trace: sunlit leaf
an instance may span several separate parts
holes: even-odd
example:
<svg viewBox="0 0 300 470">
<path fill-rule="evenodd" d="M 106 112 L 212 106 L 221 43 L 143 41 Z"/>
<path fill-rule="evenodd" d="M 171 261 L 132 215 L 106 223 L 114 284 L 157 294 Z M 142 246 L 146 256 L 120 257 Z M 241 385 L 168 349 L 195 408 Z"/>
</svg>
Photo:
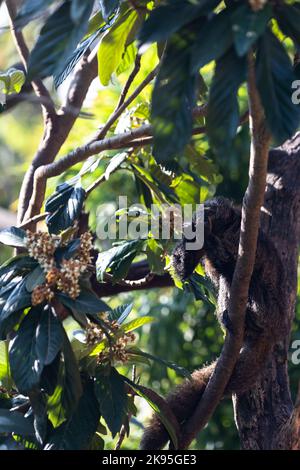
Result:
<svg viewBox="0 0 300 470">
<path fill-rule="evenodd" d="M 117 68 L 121 61 L 126 44 L 128 35 L 133 27 L 136 20 L 137 20 L 138 16 L 137 12 L 131 10 L 122 15 L 102 37 L 98 51 L 98 72 L 100 80 L 103 85 L 108 85 L 110 79 L 112 74 Z"/>
</svg>

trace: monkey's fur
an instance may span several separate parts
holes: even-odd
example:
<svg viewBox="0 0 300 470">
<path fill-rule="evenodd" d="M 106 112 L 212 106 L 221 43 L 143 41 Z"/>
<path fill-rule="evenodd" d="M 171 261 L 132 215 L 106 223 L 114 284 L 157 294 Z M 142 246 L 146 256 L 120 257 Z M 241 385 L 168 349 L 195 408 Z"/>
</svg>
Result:
<svg viewBox="0 0 300 470">
<path fill-rule="evenodd" d="M 258 239 L 255 264 L 249 290 L 249 296 L 247 305 L 243 347 L 233 374 L 226 389 L 226 394 L 242 394 L 254 385 L 266 362 L 274 344 L 284 335 L 285 329 L 283 295 L 281 289 L 283 268 L 278 253 L 271 241 L 264 232 L 260 229 Z M 202 249 L 197 252 L 186 249 L 186 242 L 184 238 L 176 247 L 173 253 L 173 264 L 178 276 L 182 279 L 187 279 L 191 274 L 199 262 L 203 263 L 206 272 L 218 289 L 218 303 L 217 314 L 218 320 L 222 322 L 226 316 L 229 297 L 230 286 L 236 262 L 240 232 L 241 211 L 224 198 L 217 198 L 205 203 L 204 213 L 204 244 Z M 166 400 L 181 426 L 192 414 L 200 399 L 214 369 L 216 362 L 192 373 L 192 380 L 187 380 L 173 391 Z M 149 450 L 161 449 L 169 439 L 168 433 L 157 416 L 153 416 L 149 426 L 146 430 L 142 439 L 141 448 Z M 192 223 L 196 223 L 195 216 Z"/>
</svg>

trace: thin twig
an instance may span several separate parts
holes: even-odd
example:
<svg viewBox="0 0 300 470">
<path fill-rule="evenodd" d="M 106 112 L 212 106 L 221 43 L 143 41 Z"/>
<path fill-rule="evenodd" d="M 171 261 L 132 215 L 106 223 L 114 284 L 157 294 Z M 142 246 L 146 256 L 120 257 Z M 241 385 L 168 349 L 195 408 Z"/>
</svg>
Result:
<svg viewBox="0 0 300 470">
<path fill-rule="evenodd" d="M 16 16 L 16 10 L 14 2 L 10 0 L 6 0 L 6 5 L 8 13 L 10 25 L 11 32 L 18 52 L 21 60 L 26 71 L 27 71 L 29 55 L 29 50 L 26 43 L 22 32 L 15 28 L 14 20 Z M 40 79 L 36 79 L 32 81 L 32 86 L 36 95 L 41 99 L 42 109 L 43 109 L 44 119 L 46 120 L 53 117 L 56 113 L 54 104 L 52 99 L 47 89 L 43 83 Z"/>
<path fill-rule="evenodd" d="M 100 140 L 104 139 L 104 138 L 111 127 L 121 115 L 125 110 L 134 100 L 141 92 L 153 79 L 156 75 L 158 71 L 158 66 L 153 71 L 149 73 L 143 81 L 128 98 L 121 106 L 116 108 L 116 109 L 109 118 L 104 126 L 95 136 L 93 140 Z"/>
<path fill-rule="evenodd" d="M 121 107 L 125 100 L 129 90 L 136 76 L 140 70 L 141 64 L 141 56 L 137 53 L 135 60 L 134 68 L 129 76 L 121 93 L 116 109 L 118 109 Z"/>
<path fill-rule="evenodd" d="M 49 212 L 46 212 L 39 214 L 25 221 L 18 225 L 18 228 L 26 229 L 26 228 L 43 220 L 50 214 Z"/>
</svg>

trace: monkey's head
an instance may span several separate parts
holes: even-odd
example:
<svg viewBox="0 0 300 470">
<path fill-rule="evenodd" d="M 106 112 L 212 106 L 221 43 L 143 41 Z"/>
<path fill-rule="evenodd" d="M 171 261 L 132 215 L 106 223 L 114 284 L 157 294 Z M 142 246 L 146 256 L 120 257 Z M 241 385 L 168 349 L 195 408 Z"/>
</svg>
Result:
<svg viewBox="0 0 300 470">
<path fill-rule="evenodd" d="M 221 239 L 223 234 L 227 228 L 232 226 L 236 221 L 240 219 L 240 209 L 236 208 L 230 200 L 223 197 L 217 197 L 208 201 L 204 205 L 204 236 L 207 237 L 212 233 L 216 236 L 220 236 Z"/>
<path fill-rule="evenodd" d="M 235 222 L 240 220 L 240 212 L 227 198 L 218 197 L 206 202 L 204 205 L 204 246 L 199 250 L 188 250 L 186 246 L 188 242 L 185 237 L 176 245 L 172 255 L 172 260 L 173 266 L 178 277 L 182 280 L 186 280 L 193 272 L 205 254 L 206 250 L 206 242 L 212 234 L 217 237 L 221 238 L 227 229 L 232 226 Z M 194 225 L 197 223 L 197 215 L 194 213 L 192 224 Z M 193 232 L 195 232 L 195 226 L 193 227 Z M 190 244 L 193 240 L 189 240 Z"/>
</svg>

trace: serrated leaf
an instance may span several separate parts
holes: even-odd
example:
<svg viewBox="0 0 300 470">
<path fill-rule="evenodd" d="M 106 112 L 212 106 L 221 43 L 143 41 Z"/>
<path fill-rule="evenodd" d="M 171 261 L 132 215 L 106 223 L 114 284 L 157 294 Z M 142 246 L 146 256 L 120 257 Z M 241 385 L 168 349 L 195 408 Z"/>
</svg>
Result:
<svg viewBox="0 0 300 470">
<path fill-rule="evenodd" d="M 100 81 L 104 86 L 108 85 L 112 74 L 117 68 L 121 61 L 126 44 L 127 38 L 135 23 L 138 17 L 137 12 L 131 10 L 122 15 L 104 35 L 101 40 L 98 51 L 98 73 Z"/>
<path fill-rule="evenodd" d="M 35 77 L 45 78 L 50 75 L 61 73 L 67 59 L 76 48 L 78 44 L 86 33 L 88 26 L 88 21 L 94 4 L 94 0 L 87 0 L 84 2 L 85 6 L 82 10 L 82 13 L 76 24 L 73 21 L 71 15 L 71 8 L 72 2 L 65 2 L 59 7 L 55 11 L 47 20 L 40 32 L 40 35 L 30 55 L 28 67 L 28 79 L 31 80 Z"/>
<path fill-rule="evenodd" d="M 0 231 L 0 243 L 2 243 L 9 246 L 16 247 L 25 247 L 26 245 L 26 232 L 23 230 L 17 227 L 12 226 L 12 227 L 4 229 Z"/>
<path fill-rule="evenodd" d="M 160 6 L 156 8 L 150 13 L 149 17 L 142 28 L 138 38 L 141 45 L 156 42 L 162 42 L 167 40 L 169 36 L 175 33 L 185 25 L 195 19 L 201 14 L 203 15 L 209 11 L 213 11 L 219 2 L 220 1 L 200 0 L 194 2 L 183 0 L 169 0 L 166 5 Z"/>
<path fill-rule="evenodd" d="M 299 107 L 292 102 L 291 96 L 292 84 L 295 78 L 291 62 L 284 48 L 279 41 L 271 31 L 268 31 L 259 39 L 256 60 L 256 78 L 257 86 L 264 109 L 267 123 L 272 134 L 278 144 L 282 143 L 294 134 L 299 124 Z"/>
<path fill-rule="evenodd" d="M 96 372 L 95 393 L 99 404 L 100 415 L 105 419 L 107 425 L 113 437 L 119 432 L 122 425 L 126 410 L 127 398 L 124 381 L 124 377 L 119 374 L 115 368 L 110 368 L 108 375 L 102 374 L 102 369 L 98 369 Z"/>
<path fill-rule="evenodd" d="M 213 148 L 218 152 L 224 152 L 224 148 L 228 148 L 236 134 L 237 128 L 239 124 L 239 109 L 237 95 L 238 90 L 240 86 L 246 78 L 246 57 L 238 58 L 233 48 L 231 48 L 226 55 L 217 61 L 215 72 L 210 90 L 207 118 L 207 129 L 210 142 Z"/>
<path fill-rule="evenodd" d="M 114 280 L 118 280 L 125 277 L 133 260 L 137 254 L 141 251 L 144 244 L 144 240 L 139 240 L 139 239 L 123 243 L 104 252 L 99 253 L 96 264 L 96 268 L 97 278 L 99 281 L 103 281 L 103 277 L 106 270 L 109 268 L 114 277 Z"/>
<path fill-rule="evenodd" d="M 271 5 L 267 4 L 264 8 L 258 11 L 253 11 L 249 4 L 244 4 L 237 8 L 231 16 L 232 30 L 233 31 L 234 45 L 238 56 L 242 56 L 246 54 L 250 48 L 257 40 L 261 34 L 263 34 L 272 16 L 272 10 Z"/>
<path fill-rule="evenodd" d="M 144 316 L 137 318 L 125 324 L 123 324 L 121 328 L 125 333 L 133 331 L 138 328 L 142 327 L 143 325 L 151 323 L 155 321 L 155 318 L 150 316 Z"/>
<path fill-rule="evenodd" d="M 58 427 L 51 432 L 50 436 L 45 445 L 44 450 L 83 450 L 88 447 L 93 436 L 97 429 L 98 423 L 100 418 L 100 414 L 98 410 L 98 403 L 94 392 L 92 380 L 88 380 L 84 386 L 82 395 L 80 398 L 76 409 L 69 420 Z"/>
<path fill-rule="evenodd" d="M 24 415 L 16 411 L 11 411 L 4 409 L 0 409 L 0 433 L 14 433 L 27 436 L 34 436 L 35 434 L 32 422 L 24 417 Z"/>
</svg>

